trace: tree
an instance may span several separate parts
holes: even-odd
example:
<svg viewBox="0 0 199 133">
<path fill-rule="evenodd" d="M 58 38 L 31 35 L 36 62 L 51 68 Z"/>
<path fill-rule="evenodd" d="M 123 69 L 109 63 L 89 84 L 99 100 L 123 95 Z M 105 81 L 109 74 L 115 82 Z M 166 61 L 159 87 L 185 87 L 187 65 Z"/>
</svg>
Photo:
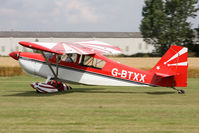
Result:
<svg viewBox="0 0 199 133">
<path fill-rule="evenodd" d="M 143 7 L 143 11 L 142 12 L 143 18 L 140 26 L 140 30 L 146 42 L 152 44 L 155 48 L 155 52 L 161 55 L 167 51 L 169 47 L 173 44 L 178 45 L 189 47 L 194 43 L 192 41 L 194 37 L 193 29 L 192 31 L 191 27 L 191 23 L 186 20 L 191 17 L 195 17 L 198 10 L 195 5 L 199 2 L 196 0 L 146 0 L 145 3 L 145 7 Z"/>
<path fill-rule="evenodd" d="M 195 28 L 196 31 L 196 34 L 197 34 L 196 36 L 197 36 L 197 41 L 199 41 L 199 25 L 198 25 L 198 28 Z M 199 43 L 199 42 L 198 43 Z"/>
<path fill-rule="evenodd" d="M 196 37 L 195 35 L 195 40 L 194 44 L 192 48 L 192 51 L 195 52 L 195 56 L 199 57 L 199 24 L 197 29 L 196 27 L 195 29 L 195 33 Z"/>
</svg>

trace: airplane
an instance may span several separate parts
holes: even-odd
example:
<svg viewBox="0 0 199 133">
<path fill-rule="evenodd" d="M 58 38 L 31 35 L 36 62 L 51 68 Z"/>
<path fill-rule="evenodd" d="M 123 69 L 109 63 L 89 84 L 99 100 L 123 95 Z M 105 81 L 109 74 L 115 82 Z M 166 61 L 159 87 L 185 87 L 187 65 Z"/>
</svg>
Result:
<svg viewBox="0 0 199 133">
<path fill-rule="evenodd" d="M 34 50 L 40 51 L 41 53 L 25 52 L 16 51 L 8 54 L 13 58 L 19 61 L 19 63 L 25 73 L 36 76 L 42 77 L 47 80 L 44 82 L 35 82 L 30 85 L 39 93 L 44 93 L 59 92 L 68 91 L 73 88 L 68 85 L 64 83 L 75 83 L 87 85 L 117 86 L 123 86 L 164 87 L 168 87 L 172 88 L 182 95 L 186 92 L 183 90 L 175 88 L 178 87 L 187 87 L 187 71 L 188 65 L 187 61 L 188 49 L 184 47 L 172 45 L 164 55 L 155 66 L 151 69 L 146 71 L 134 68 L 120 63 L 112 60 L 104 55 L 110 55 L 119 54 L 123 53 L 121 49 L 110 44 L 94 40 L 87 40 L 89 41 L 66 42 L 55 43 L 35 42 L 27 42 L 23 41 L 18 43 L 25 47 L 30 48 Z"/>
</svg>

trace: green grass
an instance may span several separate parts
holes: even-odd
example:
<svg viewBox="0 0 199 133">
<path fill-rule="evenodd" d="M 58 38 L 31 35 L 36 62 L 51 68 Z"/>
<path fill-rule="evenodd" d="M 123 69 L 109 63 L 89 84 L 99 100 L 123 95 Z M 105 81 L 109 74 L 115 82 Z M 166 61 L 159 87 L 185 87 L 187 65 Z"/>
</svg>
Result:
<svg viewBox="0 0 199 133">
<path fill-rule="evenodd" d="M 143 87 L 107 87 L 93 86 L 73 85 L 73 90 L 65 93 L 43 94 L 38 94 L 31 88 L 29 84 L 36 81 L 42 81 L 42 79 L 28 76 L 20 76 L 16 77 L 0 77 L 0 133 L 33 133 L 37 132 L 46 133 L 133 133 L 199 133 L 199 79 L 189 79 L 188 88 L 184 88 L 186 94 L 184 95 L 178 94 L 173 90 L 169 88 L 151 87 L 147 88 Z"/>
</svg>

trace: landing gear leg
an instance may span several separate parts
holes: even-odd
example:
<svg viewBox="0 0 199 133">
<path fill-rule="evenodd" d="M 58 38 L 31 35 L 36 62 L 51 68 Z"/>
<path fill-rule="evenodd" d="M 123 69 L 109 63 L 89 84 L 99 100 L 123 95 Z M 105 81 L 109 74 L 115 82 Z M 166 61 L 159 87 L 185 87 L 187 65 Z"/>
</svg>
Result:
<svg viewBox="0 0 199 133">
<path fill-rule="evenodd" d="M 184 94 L 186 92 L 184 90 L 180 90 L 174 87 L 171 88 L 175 90 L 179 93 L 177 94 Z"/>
</svg>

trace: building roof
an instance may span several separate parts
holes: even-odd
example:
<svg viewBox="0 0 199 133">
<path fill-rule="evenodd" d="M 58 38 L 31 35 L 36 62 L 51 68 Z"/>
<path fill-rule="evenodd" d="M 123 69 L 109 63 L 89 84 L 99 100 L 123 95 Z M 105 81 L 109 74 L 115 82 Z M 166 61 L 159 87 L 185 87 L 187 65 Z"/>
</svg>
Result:
<svg viewBox="0 0 199 133">
<path fill-rule="evenodd" d="M 10 37 L 21 38 L 142 38 L 142 36 L 140 32 L 34 32 L 16 31 L 0 31 L 0 38 Z"/>
</svg>

